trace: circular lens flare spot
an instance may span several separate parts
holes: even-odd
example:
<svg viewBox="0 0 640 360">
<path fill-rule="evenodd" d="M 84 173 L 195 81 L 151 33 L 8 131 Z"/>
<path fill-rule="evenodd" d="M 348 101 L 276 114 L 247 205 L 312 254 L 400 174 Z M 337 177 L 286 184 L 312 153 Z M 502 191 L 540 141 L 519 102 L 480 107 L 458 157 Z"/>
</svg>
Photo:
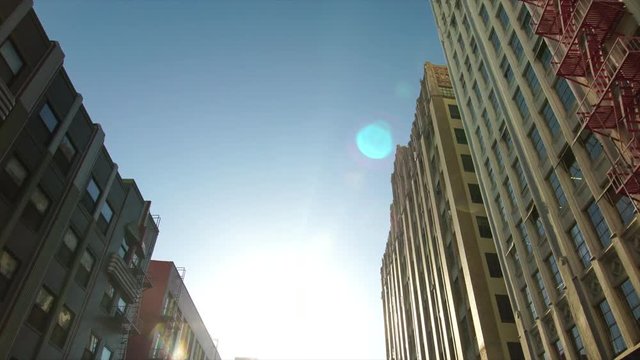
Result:
<svg viewBox="0 0 640 360">
<path fill-rule="evenodd" d="M 357 147 L 362 154 L 371 159 L 382 159 L 386 157 L 391 153 L 393 146 L 393 142 L 390 128 L 387 123 L 380 121 L 368 125 L 364 127 L 357 133 L 356 140 Z"/>
</svg>

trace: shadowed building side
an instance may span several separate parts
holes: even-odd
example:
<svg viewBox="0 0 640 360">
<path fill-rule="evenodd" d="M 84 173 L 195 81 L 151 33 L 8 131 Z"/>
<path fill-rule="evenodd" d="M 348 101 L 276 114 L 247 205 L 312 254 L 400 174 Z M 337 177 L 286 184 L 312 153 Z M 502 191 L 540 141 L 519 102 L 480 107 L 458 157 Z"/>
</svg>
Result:
<svg viewBox="0 0 640 360">
<path fill-rule="evenodd" d="M 64 55 L 58 43 L 48 38 L 28 0 L 2 0 L 0 4 L 0 359 L 119 359 L 123 356 L 129 334 L 137 331 L 137 303 L 142 289 L 150 285 L 144 275 L 158 235 L 157 218 L 150 214 L 150 202 L 144 199 L 134 181 L 122 178 L 103 143 L 105 135 L 100 126 L 92 122 L 83 104 L 82 96 L 76 92 L 63 66 Z"/>
</svg>

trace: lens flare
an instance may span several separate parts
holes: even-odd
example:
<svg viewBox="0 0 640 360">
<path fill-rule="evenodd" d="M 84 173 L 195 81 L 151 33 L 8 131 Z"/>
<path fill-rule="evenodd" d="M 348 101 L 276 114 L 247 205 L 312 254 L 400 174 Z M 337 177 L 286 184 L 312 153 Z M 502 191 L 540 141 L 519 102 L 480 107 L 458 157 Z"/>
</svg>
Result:
<svg viewBox="0 0 640 360">
<path fill-rule="evenodd" d="M 371 159 L 382 159 L 388 156 L 392 152 L 393 144 L 392 136 L 390 128 L 388 124 L 382 121 L 378 121 L 364 127 L 357 133 L 356 140 L 357 147 L 362 154 Z"/>
</svg>

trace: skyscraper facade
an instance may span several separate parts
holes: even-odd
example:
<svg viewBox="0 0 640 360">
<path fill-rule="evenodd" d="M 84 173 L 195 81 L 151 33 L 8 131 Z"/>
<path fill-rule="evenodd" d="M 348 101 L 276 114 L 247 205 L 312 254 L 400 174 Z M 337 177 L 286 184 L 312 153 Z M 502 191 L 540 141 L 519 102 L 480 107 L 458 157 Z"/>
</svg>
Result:
<svg viewBox="0 0 640 360">
<path fill-rule="evenodd" d="M 502 359 L 522 357 L 513 315 L 484 207 L 469 147 L 446 67 L 426 63 L 409 144 L 397 147 L 394 171 L 392 178 L 393 200 L 391 207 L 391 227 L 381 269 L 387 359 Z"/>
<path fill-rule="evenodd" d="M 637 197 L 639 191 L 637 144 L 639 69 L 640 2 L 633 0 L 527 0 L 432 0 L 433 11 L 440 34 L 480 183 L 480 189 L 507 284 L 507 290 L 516 315 L 516 323 L 525 359 L 608 359 L 637 358 L 640 345 L 640 286 Z"/>
<path fill-rule="evenodd" d="M 150 215 L 150 202 L 145 200 L 133 180 L 122 178 L 103 143 L 105 135 L 100 126 L 92 121 L 63 66 L 64 55 L 58 43 L 48 38 L 28 0 L 1 0 L 0 5 L 0 359 L 122 359 L 130 333 L 138 332 L 137 305 L 142 288 L 150 286 L 145 273 L 158 233 L 157 217 Z"/>
</svg>

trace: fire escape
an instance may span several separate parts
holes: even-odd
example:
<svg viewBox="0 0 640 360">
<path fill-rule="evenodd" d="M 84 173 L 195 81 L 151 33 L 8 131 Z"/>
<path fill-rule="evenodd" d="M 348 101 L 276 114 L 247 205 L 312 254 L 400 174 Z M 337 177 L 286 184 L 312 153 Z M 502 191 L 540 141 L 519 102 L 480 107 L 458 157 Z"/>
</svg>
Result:
<svg viewBox="0 0 640 360">
<path fill-rule="evenodd" d="M 150 203 L 146 203 L 143 214 L 138 222 L 129 224 L 126 229 L 126 238 L 130 248 L 127 262 L 118 252 L 112 254 L 107 267 L 107 272 L 119 289 L 124 302 L 115 304 L 115 319 L 120 328 L 121 336 L 120 345 L 115 354 L 115 359 L 125 359 L 130 336 L 141 333 L 143 324 L 139 316 L 139 310 L 144 290 L 151 287 L 151 282 L 146 273 L 145 269 L 131 259 L 136 256 L 140 259 L 149 257 L 147 246 L 148 246 L 149 227 L 159 228 L 159 216 L 149 216 L 148 212 Z"/>
<path fill-rule="evenodd" d="M 616 193 L 640 201 L 640 79 L 640 37 L 623 36 L 616 32 L 617 24 L 626 12 L 623 0 L 522 0 L 531 5 L 529 9 L 532 15 L 536 34 L 547 38 L 553 53 L 555 74 L 582 86 L 584 91 L 578 114 L 582 127 L 611 140 L 615 149 L 604 150 L 613 166 L 608 174 Z"/>
<path fill-rule="evenodd" d="M 168 285 L 169 289 L 166 300 L 167 304 L 163 314 L 163 327 L 164 331 L 161 337 L 161 342 L 153 345 L 158 347 L 153 350 L 154 354 L 152 358 L 155 360 L 179 360 L 179 355 L 177 358 L 175 352 L 179 347 L 182 334 L 183 317 L 179 307 L 182 290 L 184 286 L 184 279 L 186 271 L 185 267 L 177 267 L 177 276 L 171 276 L 170 281 Z"/>
</svg>

